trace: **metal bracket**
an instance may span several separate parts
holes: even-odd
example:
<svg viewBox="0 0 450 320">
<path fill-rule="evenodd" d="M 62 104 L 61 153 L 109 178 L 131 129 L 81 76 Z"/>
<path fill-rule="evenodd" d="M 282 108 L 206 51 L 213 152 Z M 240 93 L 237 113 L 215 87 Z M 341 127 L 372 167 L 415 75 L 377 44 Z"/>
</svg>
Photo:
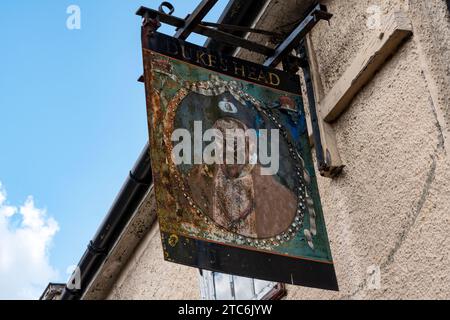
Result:
<svg viewBox="0 0 450 320">
<path fill-rule="evenodd" d="M 333 15 L 328 13 L 326 5 L 317 4 L 311 11 L 307 16 L 291 33 L 282 43 L 277 46 L 275 53 L 271 56 L 264 62 L 264 66 L 271 67 L 275 67 L 296 48 L 297 48 L 300 42 L 313 28 L 321 19 L 329 21 Z"/>
<path fill-rule="evenodd" d="M 176 38 L 184 40 L 192 33 L 196 33 L 205 36 L 234 47 L 240 47 L 263 55 L 269 57 L 264 65 L 271 67 L 275 66 L 288 56 L 295 61 L 296 57 L 291 55 L 292 50 L 296 47 L 301 39 L 322 19 L 329 20 L 332 15 L 328 13 L 325 5 L 316 5 L 307 17 L 276 49 L 245 39 L 221 30 L 242 31 L 265 34 L 281 38 L 280 34 L 264 30 L 248 28 L 237 26 L 201 22 L 218 0 L 203 0 L 190 16 L 186 19 L 179 18 L 172 15 L 172 10 L 168 13 L 164 12 L 161 5 L 159 11 L 143 7 L 139 8 L 136 14 L 145 17 L 149 17 L 153 19 L 157 19 L 160 23 L 168 24 L 177 28 Z M 165 7 L 174 8 L 167 1 Z"/>
<path fill-rule="evenodd" d="M 283 34 L 265 30 L 252 28 L 248 27 L 234 25 L 206 22 L 202 22 L 203 25 L 216 28 L 219 30 L 235 32 L 233 31 L 239 31 L 251 33 L 261 34 L 273 37 L 279 39 L 285 38 Z"/>
<path fill-rule="evenodd" d="M 160 6 L 158 11 L 143 7 L 139 8 L 137 15 L 143 16 L 143 38 L 143 43 L 160 27 L 162 22 L 178 28 L 174 37 L 183 40 L 187 39 L 192 32 L 205 36 L 234 47 L 240 47 L 263 55 L 267 57 L 263 65 L 267 67 L 275 67 L 282 62 L 285 71 L 295 74 L 301 68 L 304 74 L 311 118 L 313 135 L 316 151 L 318 167 L 322 175 L 329 171 L 324 154 L 315 97 L 307 51 L 305 50 L 304 38 L 320 20 L 329 21 L 333 15 L 328 13 L 326 5 L 319 4 L 315 5 L 303 20 L 275 49 L 234 35 L 224 31 L 240 31 L 263 34 L 278 39 L 282 38 L 281 34 L 269 31 L 239 26 L 206 22 L 202 22 L 203 19 L 219 0 L 202 0 L 193 13 L 184 19 L 173 16 L 175 9 L 173 5 L 168 2 L 163 2 Z M 293 51 L 298 51 L 299 56 L 293 55 Z M 145 80 L 141 76 L 139 81 Z M 164 9 L 169 9 L 167 13 Z"/>
<path fill-rule="evenodd" d="M 327 166 L 324 155 L 322 143 L 321 133 L 320 131 L 318 113 L 316 107 L 316 102 L 312 80 L 310 66 L 308 58 L 307 51 L 303 40 L 298 49 L 301 61 L 300 67 L 302 68 L 305 82 L 306 89 L 309 108 L 312 127 L 314 144 L 316 151 L 316 155 L 317 163 L 319 171 L 322 175 L 327 170 Z"/>
<path fill-rule="evenodd" d="M 203 19 L 210 11 L 219 0 L 203 0 L 197 7 L 192 14 L 188 16 L 183 27 L 179 28 L 178 29 L 174 37 L 182 40 L 186 40 L 191 33 L 192 33 L 194 29 Z"/>
</svg>

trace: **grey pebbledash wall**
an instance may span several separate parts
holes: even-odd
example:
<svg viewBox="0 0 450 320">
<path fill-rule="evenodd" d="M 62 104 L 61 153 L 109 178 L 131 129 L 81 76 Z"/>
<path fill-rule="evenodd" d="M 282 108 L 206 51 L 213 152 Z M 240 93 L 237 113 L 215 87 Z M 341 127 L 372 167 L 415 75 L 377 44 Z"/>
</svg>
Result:
<svg viewBox="0 0 450 320">
<path fill-rule="evenodd" d="M 287 299 L 393 299 L 450 298 L 450 162 L 449 156 L 450 104 L 450 26 L 449 13 L 446 2 L 441 0 L 331 0 L 323 2 L 334 15 L 330 26 L 322 21 L 311 34 L 320 70 L 321 81 L 326 95 L 341 76 L 370 36 L 379 31 L 367 28 L 367 7 L 377 5 L 384 16 L 393 10 L 404 10 L 413 23 L 414 35 L 405 42 L 376 75 L 359 93 L 341 117 L 332 124 L 340 153 L 346 167 L 343 174 L 334 180 L 319 178 L 323 206 L 341 291 L 339 293 L 289 286 Z M 199 299 L 198 270 L 168 263 L 163 261 L 158 229 L 156 224 L 140 243 L 108 295 L 109 299 Z M 270 30 L 299 19 L 294 13 L 301 0 L 291 1 L 272 0 L 256 27 Z M 380 268 L 381 285 L 378 289 L 367 286 L 371 267 Z M 261 58 L 242 49 L 240 57 L 260 62 Z M 266 44 L 269 40 L 261 36 L 251 36 L 256 41 Z"/>
</svg>

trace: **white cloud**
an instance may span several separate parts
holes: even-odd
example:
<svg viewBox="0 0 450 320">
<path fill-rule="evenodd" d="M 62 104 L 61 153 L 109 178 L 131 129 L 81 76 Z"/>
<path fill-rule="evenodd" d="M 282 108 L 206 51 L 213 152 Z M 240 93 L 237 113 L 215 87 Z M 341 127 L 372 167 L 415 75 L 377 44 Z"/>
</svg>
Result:
<svg viewBox="0 0 450 320">
<path fill-rule="evenodd" d="M 58 223 L 52 218 L 47 216 L 45 209 L 36 208 L 34 202 L 33 197 L 28 197 L 23 205 L 16 207 L 7 204 L 7 194 L 0 181 L 0 299 L 35 299 L 39 297 L 48 283 L 59 278 L 58 271 L 49 264 L 49 250 L 54 236 L 59 230 Z"/>
</svg>

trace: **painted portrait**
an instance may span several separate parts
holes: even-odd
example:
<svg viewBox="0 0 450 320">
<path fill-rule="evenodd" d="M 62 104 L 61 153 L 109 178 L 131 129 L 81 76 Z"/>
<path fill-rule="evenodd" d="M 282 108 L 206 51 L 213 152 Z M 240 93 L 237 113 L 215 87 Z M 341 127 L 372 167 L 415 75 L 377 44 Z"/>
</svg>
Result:
<svg viewBox="0 0 450 320">
<path fill-rule="evenodd" d="M 144 51 L 144 59 L 152 168 L 155 184 L 158 217 L 165 260 L 211 270 L 275 281 L 307 284 L 309 275 L 325 275 L 323 287 L 335 288 L 335 275 L 315 175 L 302 99 L 295 79 L 283 90 L 269 87 L 265 82 L 258 84 L 225 74 L 211 70 L 151 51 Z M 281 85 L 289 76 L 274 70 L 260 71 L 278 75 Z M 156 48 L 163 41 L 176 41 L 160 35 L 152 42 Z M 223 161 L 204 161 L 208 158 L 219 158 Z M 248 65 L 245 70 L 254 70 L 258 66 Z M 243 66 L 249 63 L 240 60 L 236 65 Z M 274 272 L 275 268 L 286 268 L 280 273 Z M 215 132 L 212 137 L 206 132 Z M 210 148 L 214 141 L 216 148 Z M 187 46 L 184 41 L 179 46 Z M 175 49 L 176 43 L 169 46 Z"/>
</svg>

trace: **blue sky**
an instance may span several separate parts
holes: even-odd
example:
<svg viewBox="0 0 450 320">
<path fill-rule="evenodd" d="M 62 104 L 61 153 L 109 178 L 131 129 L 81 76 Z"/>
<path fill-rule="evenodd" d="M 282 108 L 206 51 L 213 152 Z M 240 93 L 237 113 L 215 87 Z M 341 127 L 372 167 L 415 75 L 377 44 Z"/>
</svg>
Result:
<svg viewBox="0 0 450 320">
<path fill-rule="evenodd" d="M 14 206 L 16 214 L 5 215 L 3 232 L 17 233 L 17 229 L 24 228 L 23 219 L 29 215 L 39 216 L 48 224 L 50 216 L 57 222 L 59 231 L 46 243 L 44 259 L 49 256 L 49 263 L 58 273 L 53 275 L 51 281 L 66 281 L 66 267 L 77 263 L 113 201 L 121 186 L 147 140 L 144 87 L 136 81 L 142 71 L 140 40 L 140 18 L 133 14 L 140 5 L 157 8 L 161 1 L 125 0 L 57 0 L 18 0 L 0 2 L 0 30 L 2 41 L 0 53 L 0 213 Z M 0 248 L 0 276 L 0 284 L 13 276 L 7 272 L 27 263 L 25 258 L 8 257 L 9 261 L 17 261 L 18 267 L 11 263 L 8 268 L 1 269 L 2 263 L 6 264 L 5 252 L 34 249 L 22 246 L 17 249 L 7 248 L 9 242 L 4 241 Z M 81 12 L 81 30 L 69 30 L 66 26 L 68 5 L 79 5 Z M 185 17 L 201 1 L 172 0 L 176 16 Z M 27 296 L 20 283 L 3 292 L 0 285 L 0 298 Z M 222 0 L 205 20 L 216 21 L 228 1 Z M 203 45 L 204 38 L 193 36 L 188 40 Z M 173 29 L 164 26 L 161 32 L 173 34 Z M 42 283 L 33 283 L 34 288 L 41 289 Z M 29 206 L 30 194 L 33 200 Z"/>
</svg>

